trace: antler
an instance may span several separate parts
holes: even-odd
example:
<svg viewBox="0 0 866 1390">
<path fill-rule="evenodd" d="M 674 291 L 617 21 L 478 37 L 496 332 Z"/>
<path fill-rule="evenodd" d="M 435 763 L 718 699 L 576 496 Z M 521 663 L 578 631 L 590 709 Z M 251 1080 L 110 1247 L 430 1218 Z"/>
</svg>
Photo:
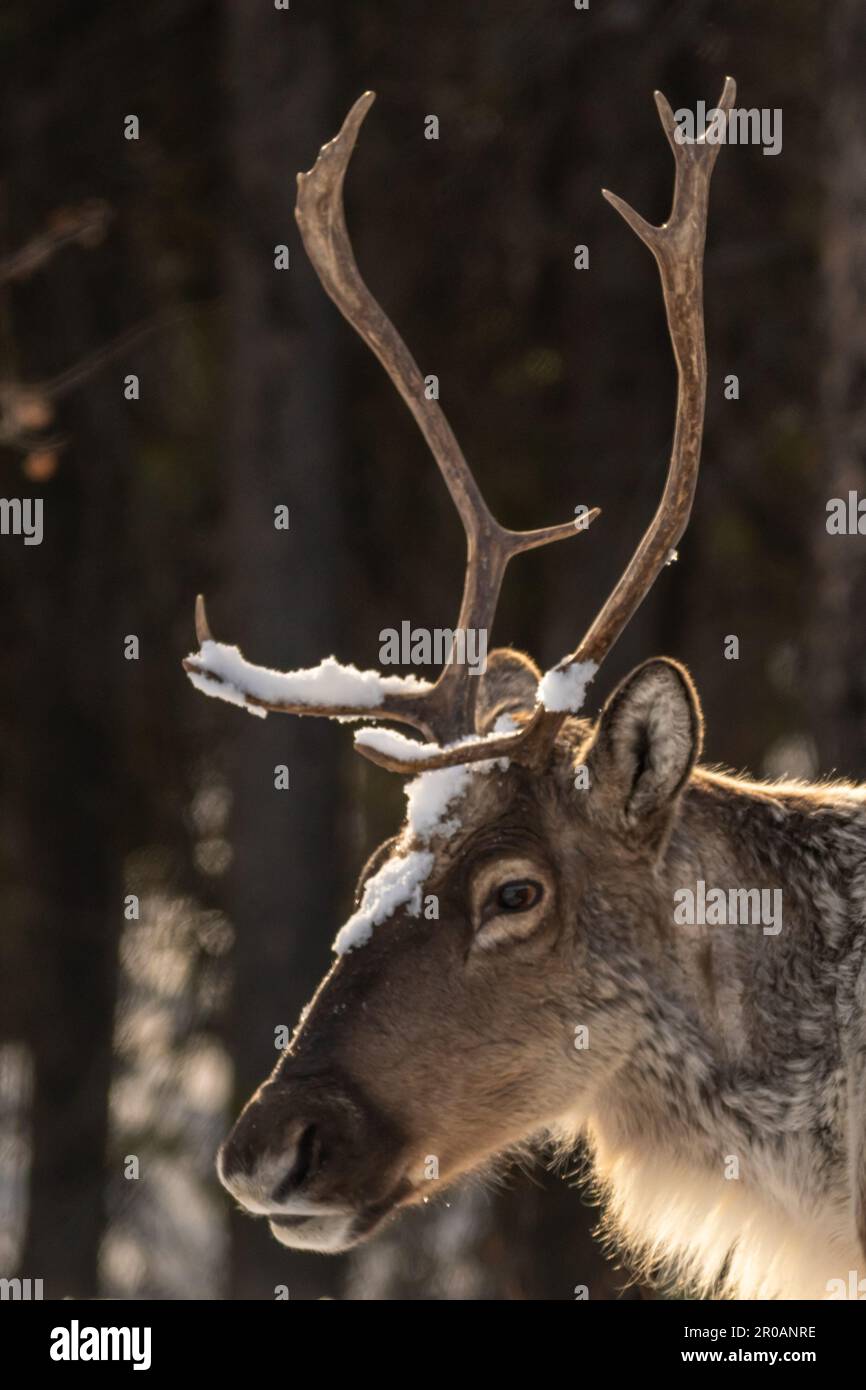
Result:
<svg viewBox="0 0 866 1390">
<path fill-rule="evenodd" d="M 543 679 L 535 712 L 518 733 L 437 751 L 426 758 L 403 756 L 394 748 L 361 747 L 361 752 L 387 768 L 405 773 L 503 756 L 531 766 L 545 763 L 564 720 L 580 706 L 583 691 L 670 559 L 687 526 L 692 508 L 700 461 L 706 391 L 706 359 L 703 306 L 703 263 L 710 179 L 719 151 L 719 142 L 706 139 L 715 129 L 712 121 L 702 136 L 689 144 L 678 140 L 673 113 L 665 97 L 656 91 L 655 102 L 675 160 L 676 171 L 672 210 L 668 220 L 659 228 L 647 222 L 624 201 L 606 189 L 601 192 L 652 252 L 659 267 L 669 332 L 678 373 L 676 419 L 670 464 L 660 504 L 624 573 L 577 647 Z M 717 109 L 727 115 L 736 97 L 736 81 L 727 76 Z M 565 693 L 571 683 L 577 696 L 571 703 Z"/>
<path fill-rule="evenodd" d="M 412 413 L 436 461 L 464 526 L 467 549 L 466 572 L 457 631 L 490 630 L 505 570 L 513 555 L 577 534 L 599 514 L 597 509 L 560 525 L 520 533 L 501 526 L 489 510 L 438 401 L 427 398 L 423 376 L 398 332 L 364 283 L 357 266 L 346 227 L 343 203 L 343 181 L 362 121 L 376 97 L 367 91 L 354 104 L 337 136 L 322 148 L 311 172 L 298 175 L 298 193 L 295 214 L 308 255 L 325 290 L 358 334 L 377 356 Z M 474 731 L 477 681 L 466 664 L 446 664 L 434 685 L 408 678 L 382 677 L 327 663 L 313 671 L 281 675 L 245 664 L 236 649 L 212 641 L 202 599 L 197 600 L 196 629 L 201 651 L 182 663 L 197 687 L 255 710 L 344 718 L 388 719 L 412 726 L 441 745 Z"/>
<path fill-rule="evenodd" d="M 674 155 L 676 173 L 671 215 L 661 227 L 652 226 L 614 193 L 602 193 L 652 252 L 658 265 L 678 380 L 675 428 L 669 468 L 659 506 L 624 573 L 577 647 L 543 678 L 535 711 L 518 732 L 484 737 L 473 736 L 476 687 L 468 667 L 446 666 L 435 684 L 343 668 L 327 662 L 313 671 L 282 674 L 247 665 L 237 650 L 212 642 L 200 598 L 197 607 L 197 635 L 203 651 L 183 664 L 198 687 L 261 713 L 267 710 L 338 717 L 387 719 L 410 725 L 437 742 L 433 747 L 375 730 L 362 730 L 356 737 L 357 750 L 386 769 L 407 773 L 505 756 L 524 765 L 544 765 L 565 719 L 580 707 L 585 688 L 676 549 L 691 515 L 700 459 L 706 392 L 706 368 L 702 274 L 710 178 L 720 148 L 713 122 L 695 142 L 679 141 L 671 108 L 662 94 L 655 92 L 656 106 Z M 341 188 L 359 128 L 375 96 L 367 92 L 354 104 L 338 136 L 323 148 L 311 173 L 298 176 L 297 218 L 307 251 L 326 291 L 381 362 L 411 410 L 435 458 L 464 525 L 467 542 L 467 568 L 458 628 L 490 628 L 505 568 L 512 555 L 575 533 L 575 523 L 522 533 L 505 530 L 490 513 L 438 403 L 427 399 L 421 373 L 398 333 L 364 284 L 355 262 L 345 224 Z M 735 100 L 736 84 L 727 77 L 717 109 L 727 115 Z M 579 530 L 598 515 L 597 509 L 588 514 Z M 317 703 L 316 690 L 327 691 Z"/>
</svg>

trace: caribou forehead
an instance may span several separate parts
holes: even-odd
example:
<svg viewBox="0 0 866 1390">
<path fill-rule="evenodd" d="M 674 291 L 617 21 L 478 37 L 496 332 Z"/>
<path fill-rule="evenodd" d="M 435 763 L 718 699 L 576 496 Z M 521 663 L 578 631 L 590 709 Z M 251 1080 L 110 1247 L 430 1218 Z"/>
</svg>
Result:
<svg viewBox="0 0 866 1390">
<path fill-rule="evenodd" d="M 498 794 L 502 796 L 507 760 L 467 764 L 422 773 L 405 787 L 407 805 L 406 820 L 401 834 L 388 843 L 388 856 L 376 855 L 374 867 L 361 884 L 357 910 L 339 930 L 333 947 L 339 957 L 368 943 L 375 927 L 390 919 L 399 908 L 416 918 L 420 915 L 424 888 L 435 869 L 441 871 L 462 844 L 466 832 L 488 817 Z"/>
</svg>

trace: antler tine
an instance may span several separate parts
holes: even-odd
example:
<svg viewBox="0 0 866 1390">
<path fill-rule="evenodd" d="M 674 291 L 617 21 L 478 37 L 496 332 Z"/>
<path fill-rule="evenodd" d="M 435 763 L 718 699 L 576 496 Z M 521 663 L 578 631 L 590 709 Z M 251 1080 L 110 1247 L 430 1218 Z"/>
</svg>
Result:
<svg viewBox="0 0 866 1390">
<path fill-rule="evenodd" d="M 196 638 L 200 647 L 207 641 L 213 640 L 206 612 L 204 596 L 200 594 L 196 596 L 195 609 L 195 626 Z"/>
<path fill-rule="evenodd" d="M 557 666 L 560 672 L 579 663 L 601 664 L 672 556 L 690 520 L 701 456 L 707 375 L 703 301 L 703 266 L 710 179 L 721 146 L 706 139 L 712 125 L 694 142 L 680 141 L 669 103 L 661 92 L 654 93 L 655 102 L 675 160 L 675 183 L 671 215 L 660 228 L 648 223 L 621 199 L 604 188 L 603 195 L 651 250 L 659 268 L 670 338 L 677 369 L 677 400 L 673 442 L 668 471 L 659 507 L 620 579 L 576 649 Z M 540 757 L 550 746 L 568 713 L 539 710 L 526 737 Z M 716 109 L 727 115 L 736 99 L 736 82 L 728 75 Z"/>
<path fill-rule="evenodd" d="M 706 391 L 706 360 L 703 305 L 703 263 L 710 178 L 721 146 L 706 138 L 711 126 L 693 143 L 679 141 L 673 114 L 665 96 L 656 91 L 655 102 L 675 159 L 675 183 L 671 215 L 660 228 L 648 223 L 626 202 L 606 189 L 601 192 L 652 252 L 659 267 L 668 326 L 678 374 L 675 428 L 668 472 L 658 509 L 621 578 L 575 650 L 555 667 L 559 673 L 585 663 L 587 672 L 600 666 L 674 551 L 687 526 L 691 514 L 700 462 Z M 529 765 L 544 762 L 569 711 L 547 709 L 542 704 L 519 733 L 439 753 L 423 761 L 399 759 L 372 748 L 361 748 L 367 757 L 391 769 L 406 772 L 504 756 Z M 727 115 L 736 99 L 736 83 L 727 76 L 717 109 Z"/>
<path fill-rule="evenodd" d="M 426 399 L 424 378 L 404 342 L 367 287 L 357 267 L 345 220 L 343 189 L 345 176 L 362 122 L 375 99 L 375 93 L 367 91 L 353 104 L 338 135 L 322 147 L 312 171 L 297 174 L 298 191 L 295 212 L 305 249 L 324 289 L 357 333 L 379 359 L 414 416 L 439 467 L 468 535 L 475 536 L 493 520 L 438 401 Z"/>
<path fill-rule="evenodd" d="M 505 568 L 513 555 L 577 534 L 598 516 L 598 508 L 585 514 L 579 526 L 574 521 L 520 533 L 501 526 L 491 513 L 438 402 L 427 398 L 422 374 L 403 340 L 362 279 L 355 260 L 345 221 L 342 187 L 361 124 L 375 98 L 367 91 L 355 102 L 336 137 L 322 148 L 311 172 L 299 174 L 295 214 L 306 251 L 326 292 L 384 367 L 412 413 L 436 461 L 463 524 L 467 548 L 466 574 L 457 630 L 490 631 Z M 473 732 L 477 682 L 466 664 L 447 663 L 435 684 L 358 672 L 344 672 L 339 688 L 364 696 L 360 703 L 313 700 L 333 670 L 281 674 L 249 666 L 236 650 L 212 641 L 202 598 L 196 604 L 196 630 L 201 650 L 182 663 L 193 681 L 201 689 L 259 712 L 271 711 L 328 717 L 387 719 L 407 724 L 441 744 Z"/>
<path fill-rule="evenodd" d="M 515 532 L 502 527 L 492 515 L 438 401 L 427 397 L 423 376 L 407 346 L 366 285 L 358 269 L 346 226 L 343 199 L 344 178 L 362 123 L 376 96 L 367 91 L 354 103 L 338 135 L 322 149 L 311 172 L 298 175 L 298 194 L 295 214 L 307 252 L 325 290 L 360 337 L 377 356 L 414 417 L 437 464 L 463 524 L 467 545 L 466 575 L 457 629 L 490 630 L 506 565 L 515 554 L 576 534 L 574 522 L 527 532 Z M 456 734 L 473 732 L 477 683 L 465 665 L 447 664 L 425 702 L 427 719 L 442 743 Z M 590 522 L 599 512 L 593 511 L 584 521 Z"/>
</svg>

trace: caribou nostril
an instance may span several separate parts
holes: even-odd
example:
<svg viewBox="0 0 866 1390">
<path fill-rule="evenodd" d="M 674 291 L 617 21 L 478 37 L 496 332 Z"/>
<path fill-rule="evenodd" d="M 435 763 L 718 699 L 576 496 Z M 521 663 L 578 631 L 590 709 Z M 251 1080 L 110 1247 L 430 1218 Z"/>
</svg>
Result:
<svg viewBox="0 0 866 1390">
<path fill-rule="evenodd" d="M 320 1154 L 320 1142 L 317 1128 L 313 1123 L 304 1128 L 297 1143 L 294 1159 L 289 1172 L 272 1193 L 272 1199 L 277 1202 L 283 1201 L 304 1184 L 317 1167 Z"/>
</svg>

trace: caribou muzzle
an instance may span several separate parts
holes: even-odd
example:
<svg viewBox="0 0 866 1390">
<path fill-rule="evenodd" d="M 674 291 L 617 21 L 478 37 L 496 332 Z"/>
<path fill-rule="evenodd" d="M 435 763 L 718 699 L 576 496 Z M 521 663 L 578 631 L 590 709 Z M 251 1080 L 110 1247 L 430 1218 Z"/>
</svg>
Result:
<svg viewBox="0 0 866 1390">
<path fill-rule="evenodd" d="M 392 1125 L 341 1079 L 332 1075 L 294 1076 L 283 1066 L 280 1074 L 264 1084 L 246 1106 L 221 1148 L 217 1167 L 222 1183 L 248 1213 L 268 1218 L 273 1235 L 286 1246 L 329 1252 L 346 1249 L 369 1236 L 412 1189 L 405 1175 L 404 1147 Z"/>
</svg>

